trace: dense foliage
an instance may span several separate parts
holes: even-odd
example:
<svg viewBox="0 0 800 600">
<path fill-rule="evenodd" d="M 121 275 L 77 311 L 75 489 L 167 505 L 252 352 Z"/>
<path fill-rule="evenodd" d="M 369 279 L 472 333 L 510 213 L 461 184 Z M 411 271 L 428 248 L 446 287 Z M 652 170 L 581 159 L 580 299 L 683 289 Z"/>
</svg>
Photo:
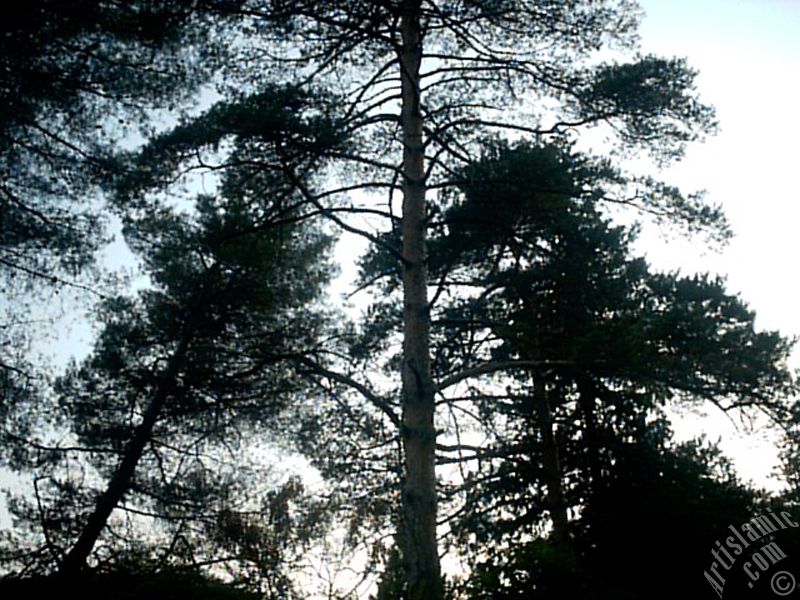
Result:
<svg viewBox="0 0 800 600">
<path fill-rule="evenodd" d="M 71 581 L 138 565 L 151 574 L 172 567 L 223 576 L 271 599 L 303 596 L 314 552 L 322 551 L 328 598 L 374 589 L 379 598 L 655 597 L 651 588 L 678 553 L 684 561 L 658 594 L 695 594 L 712 544 L 730 522 L 742 522 L 771 502 L 797 503 L 796 382 L 785 365 L 793 344 L 775 332 L 757 331 L 754 313 L 715 276 L 657 272 L 630 251 L 637 231 L 611 222 L 611 209 L 638 210 L 666 227 L 720 242 L 731 234 L 720 209 L 655 177 L 628 170 L 624 158 L 635 153 L 665 165 L 716 127 L 714 111 L 696 96 L 693 72 L 683 60 L 636 52 L 637 6 L 628 0 L 550 2 L 241 0 L 130 3 L 38 0 L 5 21 L 0 48 L 0 276 L 6 282 L 10 324 L 28 310 L 13 298 L 30 281 L 59 286 L 90 276 L 110 218 L 117 221 L 146 278 L 136 289 L 94 290 L 105 298 L 92 309 L 98 330 L 93 352 L 50 384 L 27 377 L 25 357 L 0 350 L 3 461 L 19 473 L 33 473 L 33 490 L 9 496 L 14 525 L 2 550 L 5 569 L 21 575 L 52 573 Z M 711 444 L 675 442 L 666 419 L 671 401 L 745 415 L 762 414 L 785 426 L 785 463 L 791 489 L 779 500 L 744 485 Z M 357 289 L 373 293 L 350 323 L 324 294 L 336 271 L 330 259 L 334 232 L 368 240 Z M 439 561 L 443 552 L 464 562 L 465 574 L 443 581 Z M 577 151 L 582 134 L 591 130 L 608 136 L 602 151 Z M 292 476 L 280 465 L 291 456 L 304 467 Z M 630 566 L 622 577 L 613 560 Z"/>
</svg>

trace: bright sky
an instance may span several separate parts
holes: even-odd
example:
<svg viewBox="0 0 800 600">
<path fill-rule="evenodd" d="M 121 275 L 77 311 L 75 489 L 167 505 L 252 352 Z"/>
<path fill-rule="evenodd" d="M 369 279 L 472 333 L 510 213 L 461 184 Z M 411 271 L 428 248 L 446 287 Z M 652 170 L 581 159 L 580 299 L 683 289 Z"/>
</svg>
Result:
<svg viewBox="0 0 800 600">
<path fill-rule="evenodd" d="M 657 267 L 687 271 L 706 270 L 727 275 L 729 289 L 740 294 L 758 314 L 757 327 L 778 330 L 789 336 L 800 336 L 800 285 L 795 273 L 795 261 L 800 255 L 800 238 L 796 230 L 800 217 L 800 194 L 796 180 L 800 126 L 796 111 L 800 104 L 800 3 L 796 0 L 640 0 L 646 14 L 640 30 L 644 52 L 687 57 L 691 65 L 700 72 L 696 82 L 702 99 L 716 107 L 721 134 L 690 148 L 684 160 L 666 173 L 665 180 L 692 189 L 706 189 L 710 200 L 723 206 L 736 237 L 721 253 L 710 252 L 699 242 L 662 241 L 657 235 L 646 235 L 640 247 Z M 722 447 L 735 461 L 742 476 L 764 484 L 776 464 L 776 453 L 764 434 L 742 438 L 718 415 L 702 421 L 691 415 L 683 419 L 678 434 L 689 437 L 705 430 L 713 440 L 722 435 Z M 791 367 L 800 368 L 800 351 L 795 350 Z"/>
</svg>

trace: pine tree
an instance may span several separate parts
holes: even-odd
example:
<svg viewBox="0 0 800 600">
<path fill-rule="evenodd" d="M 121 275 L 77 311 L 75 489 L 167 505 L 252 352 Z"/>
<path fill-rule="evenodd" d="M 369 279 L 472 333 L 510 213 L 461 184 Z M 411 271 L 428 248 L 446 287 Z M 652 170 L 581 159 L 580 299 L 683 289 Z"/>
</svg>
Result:
<svg viewBox="0 0 800 600">
<path fill-rule="evenodd" d="M 402 391 L 397 410 L 353 378 L 347 377 L 398 428 L 403 441 L 404 471 L 399 540 L 411 598 L 437 598 L 442 595 L 436 532 L 437 502 L 435 467 L 436 430 L 434 423 L 436 385 L 431 371 L 430 336 L 431 285 L 427 231 L 434 219 L 433 194 L 449 194 L 457 184 L 452 174 L 475 160 L 487 135 L 569 138 L 570 132 L 595 125 L 607 128 L 624 149 L 644 149 L 663 161 L 679 155 L 684 144 L 714 129 L 713 112 L 696 100 L 692 90 L 693 72 L 681 61 L 634 55 L 632 62 L 603 64 L 595 58 L 609 40 L 623 50 L 634 48 L 637 11 L 634 3 L 573 1 L 561 3 L 497 2 L 422 2 L 418 0 L 337 3 L 314 1 L 287 2 L 251 0 L 224 7 L 241 27 L 240 57 L 225 74 L 230 94 L 258 92 L 264 81 L 287 80 L 307 91 L 330 90 L 337 99 L 350 144 L 331 153 L 336 160 L 330 186 L 315 192 L 299 185 L 307 200 L 342 227 L 389 249 L 401 266 L 403 354 L 399 367 Z M 694 228 L 717 227 L 725 234 L 719 212 L 657 181 L 627 176 L 608 168 L 618 199 L 636 204 L 646 198 L 650 210 Z M 354 225 L 347 212 L 384 217 L 399 236 L 386 238 Z M 358 191 L 388 193 L 388 210 L 356 204 L 347 197 Z M 296 164 L 283 163 L 285 174 L 296 182 L 302 171 Z M 402 198 L 402 208 L 395 205 L 396 191 Z"/>
<path fill-rule="evenodd" d="M 56 565 L 63 576 L 81 573 L 115 510 L 138 512 L 168 521 L 205 523 L 205 533 L 221 544 L 235 544 L 246 559 L 280 571 L 282 550 L 269 560 L 237 533 L 258 531 L 225 505 L 237 506 L 236 490 L 250 475 L 242 463 L 241 473 L 218 472 L 207 462 L 226 447 L 230 453 L 253 431 L 280 433 L 280 411 L 290 411 L 303 394 L 312 394 L 301 372 L 307 363 L 325 364 L 315 350 L 330 318 L 319 305 L 320 293 L 332 273 L 326 257 L 331 242 L 291 183 L 261 167 L 254 170 L 248 159 L 254 152 L 260 158 L 277 137 L 282 151 L 316 155 L 316 144 L 307 136 L 293 145 L 283 135 L 288 127 L 304 127 L 286 111 L 282 120 L 263 113 L 261 104 L 249 112 L 258 119 L 239 131 L 231 153 L 243 166 L 226 174 L 216 195 L 199 195 L 190 211 L 167 206 L 136 191 L 149 180 L 128 184 L 125 218 L 126 240 L 143 261 L 152 284 L 135 298 L 113 297 L 101 305 L 98 316 L 103 326 L 92 356 L 59 380 L 55 428 L 71 428 L 73 444 L 49 444 L 16 436 L 14 463 L 17 468 L 39 467 L 41 474 L 36 492 L 39 512 L 20 502 L 15 511 L 44 534 L 44 547 L 27 558 L 46 569 Z M 100 484 L 96 494 L 68 468 L 75 455 L 86 456 Z M 288 542 L 292 522 L 273 528 L 275 549 Z M 269 511 L 302 494 L 290 486 L 282 502 L 265 501 Z M 197 130 L 178 129 L 167 135 L 171 143 L 197 134 Z M 242 110 L 216 112 L 214 119 L 241 118 Z M 209 523 L 207 514 L 226 510 L 229 517 Z M 313 130 L 320 140 L 326 136 L 324 119 Z M 142 169 L 136 173 L 156 177 L 159 171 Z"/>
<path fill-rule="evenodd" d="M 9 384 L 1 390 L 3 403 L 11 405 L 18 391 L 43 386 L 42 366 L 26 357 L 25 349 L 37 335 L 38 321 L 55 318 L 54 310 L 41 310 L 42 304 L 53 304 L 65 288 L 83 301 L 101 296 L 106 290 L 99 284 L 98 251 L 109 241 L 108 216 L 99 185 L 113 167 L 110 155 L 151 127 L 153 113 L 186 102 L 200 82 L 208 80 L 219 65 L 227 21 L 220 18 L 214 2 L 203 2 L 204 11 L 198 12 L 194 1 L 109 3 L 96 0 L 32 0 L 6 14 L 0 27 L 0 266 L 2 342 L 0 346 L 0 377 Z"/>
<path fill-rule="evenodd" d="M 614 534 L 603 529 L 616 505 L 624 503 L 624 486 L 638 486 L 645 468 L 671 469 L 669 477 L 684 478 L 692 489 L 706 485 L 694 469 L 714 471 L 716 459 L 699 448 L 673 448 L 662 424 L 664 403 L 675 398 L 691 403 L 710 402 L 725 411 L 763 411 L 779 423 L 786 420 L 795 383 L 785 363 L 793 344 L 774 332 L 756 332 L 753 315 L 740 299 L 727 293 L 722 282 L 708 277 L 653 273 L 643 260 L 630 257 L 631 231 L 611 225 L 598 212 L 594 197 L 601 197 L 604 183 L 592 162 L 561 147 L 520 145 L 499 147 L 464 174 L 461 192 L 441 214 L 441 233 L 430 242 L 439 260 L 431 267 L 452 299 L 435 319 L 436 361 L 443 382 L 461 382 L 460 372 L 498 374 L 500 365 L 512 368 L 449 399 L 467 414 L 478 414 L 485 443 L 443 446 L 449 455 L 443 462 L 466 465 L 466 500 L 456 521 L 462 547 L 472 544 L 475 555 L 492 554 L 491 567 L 475 575 L 483 597 L 499 593 L 491 577 L 516 577 L 525 562 L 532 580 L 516 580 L 504 597 L 524 597 L 532 586 L 545 595 L 588 594 L 595 576 L 611 587 L 618 584 L 608 569 L 582 573 L 587 590 L 574 577 L 575 561 L 600 560 L 614 543 Z M 708 483 L 707 502 L 692 509 L 701 515 L 720 511 L 712 495 L 744 490 L 726 467 L 724 481 Z M 690 492 L 665 506 L 691 523 Z M 753 507 L 753 494 L 743 492 L 747 501 L 739 505 L 740 515 Z M 646 513 L 650 504 L 637 495 L 631 503 Z M 726 522 L 714 519 L 716 534 L 724 530 Z M 451 291 L 458 288 L 471 290 L 459 297 Z M 681 540 L 664 535 L 663 540 L 674 545 Z M 515 547 L 507 561 L 499 558 Z"/>
</svg>

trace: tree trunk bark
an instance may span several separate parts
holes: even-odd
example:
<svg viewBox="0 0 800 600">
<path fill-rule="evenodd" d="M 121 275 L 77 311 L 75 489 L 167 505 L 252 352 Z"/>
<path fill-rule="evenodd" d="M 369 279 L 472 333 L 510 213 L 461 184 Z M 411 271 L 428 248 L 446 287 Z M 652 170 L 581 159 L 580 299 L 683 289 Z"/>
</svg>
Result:
<svg viewBox="0 0 800 600">
<path fill-rule="evenodd" d="M 553 427 L 552 411 L 546 381 L 541 373 L 534 373 L 534 402 L 542 440 L 543 463 L 547 493 L 547 502 L 553 525 L 552 540 L 557 545 L 562 546 L 569 542 L 567 506 L 563 495 L 562 476 L 558 448 Z"/>
<path fill-rule="evenodd" d="M 404 322 L 402 374 L 402 432 L 405 466 L 402 500 L 403 525 L 400 538 L 410 600 L 437 600 L 443 596 L 437 542 L 437 498 L 435 468 L 434 388 L 431 373 L 429 308 L 427 294 L 426 215 L 423 127 L 420 99 L 420 69 L 422 58 L 422 40 L 420 22 L 420 0 L 410 0 L 403 3 L 400 25 L 402 36 L 400 56 L 402 91 L 401 125 L 403 138 L 403 198 L 402 235 Z"/>
<path fill-rule="evenodd" d="M 597 492 L 602 482 L 598 436 L 595 411 L 597 392 L 597 387 L 594 381 L 587 377 L 580 377 L 578 381 L 579 405 L 585 425 L 586 454 L 590 480 L 590 489 L 592 493 Z"/>
<path fill-rule="evenodd" d="M 114 509 L 120 503 L 130 487 L 138 463 L 148 442 L 152 437 L 154 427 L 174 387 L 177 373 L 185 358 L 188 346 L 188 336 L 184 336 L 165 369 L 159 378 L 159 382 L 153 398 L 147 406 L 141 422 L 135 429 L 132 437 L 126 447 L 122 459 L 103 493 L 99 496 L 94 510 L 88 519 L 78 538 L 58 567 L 58 575 L 64 577 L 77 577 L 86 567 L 88 558 Z"/>
</svg>

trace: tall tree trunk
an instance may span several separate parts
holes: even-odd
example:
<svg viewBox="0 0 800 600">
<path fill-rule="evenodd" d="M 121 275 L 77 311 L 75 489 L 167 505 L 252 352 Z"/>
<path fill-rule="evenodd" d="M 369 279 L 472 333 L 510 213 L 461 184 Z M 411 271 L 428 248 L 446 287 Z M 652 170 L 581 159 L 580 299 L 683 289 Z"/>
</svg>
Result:
<svg viewBox="0 0 800 600">
<path fill-rule="evenodd" d="M 542 441 L 543 462 L 545 482 L 547 489 L 547 503 L 551 516 L 553 527 L 552 540 L 558 545 L 562 546 L 569 541 L 568 528 L 568 514 L 562 486 L 562 474 L 557 443 L 555 437 L 551 405 L 546 381 L 544 375 L 538 371 L 534 376 L 534 407 L 539 425 Z"/>
<path fill-rule="evenodd" d="M 130 487 L 137 465 L 141 458 L 147 443 L 151 440 L 154 427 L 171 393 L 173 392 L 178 371 L 185 359 L 188 346 L 188 335 L 185 335 L 171 357 L 165 369 L 161 374 L 154 395 L 146 408 L 141 422 L 135 429 L 132 437 L 126 447 L 122 459 L 104 491 L 98 499 L 94 510 L 88 519 L 78 538 L 64 558 L 59 566 L 58 575 L 65 577 L 76 577 L 85 569 L 88 558 L 115 507 L 120 503 Z"/>
<path fill-rule="evenodd" d="M 437 497 L 435 471 L 434 389 L 431 372 L 429 308 L 427 294 L 426 217 L 423 127 L 420 99 L 420 67 L 422 59 L 422 42 L 420 22 L 421 0 L 409 0 L 403 3 L 401 19 L 402 46 L 400 52 L 402 91 L 401 123 L 404 147 L 403 156 L 403 210 L 402 233 L 404 328 L 402 375 L 403 396 L 402 432 L 405 463 L 404 484 L 402 497 L 403 527 L 400 538 L 410 600 L 436 600 L 443 596 L 437 542 Z"/>
<path fill-rule="evenodd" d="M 601 471 L 598 436 L 595 409 L 595 403 L 597 395 L 597 386 L 591 378 L 582 375 L 577 381 L 579 397 L 578 402 L 585 426 L 586 453 L 590 479 L 590 492 L 596 492 L 601 484 Z"/>
</svg>

